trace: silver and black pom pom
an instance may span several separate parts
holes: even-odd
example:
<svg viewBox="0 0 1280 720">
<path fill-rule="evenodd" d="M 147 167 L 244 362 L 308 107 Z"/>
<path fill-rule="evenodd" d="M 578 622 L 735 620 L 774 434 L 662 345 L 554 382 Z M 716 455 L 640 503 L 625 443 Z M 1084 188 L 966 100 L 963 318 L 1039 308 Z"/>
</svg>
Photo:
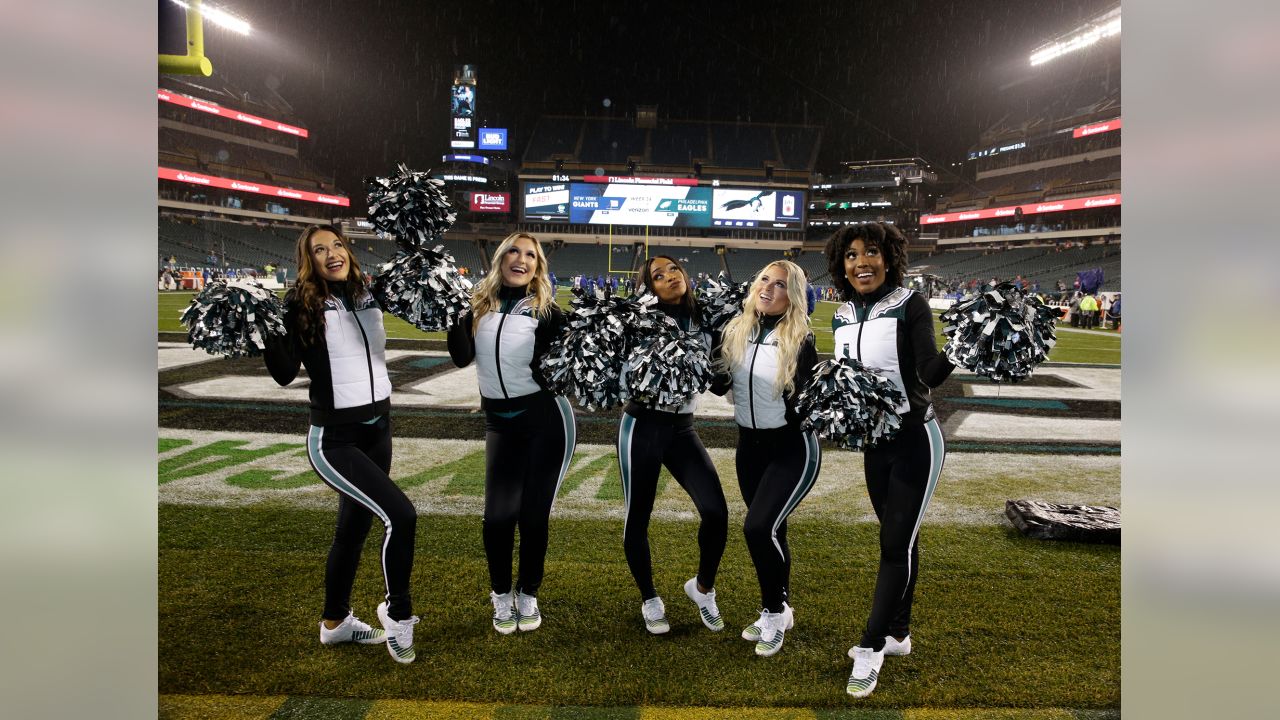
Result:
<svg viewBox="0 0 1280 720">
<path fill-rule="evenodd" d="M 406 250 L 425 248 L 438 241 L 440 237 L 455 221 L 456 213 L 442 189 L 444 182 L 430 178 L 428 173 L 411 171 L 403 164 L 398 164 L 397 173 L 390 177 L 377 177 L 366 180 L 368 216 L 376 232 L 393 237 Z"/>
<path fill-rule="evenodd" d="M 963 298 L 941 315 L 941 320 L 948 325 L 941 332 L 949 338 L 942 351 L 953 364 L 998 382 L 1017 382 L 1028 378 L 1039 364 L 1045 361 L 1056 342 L 1055 327 L 1058 313 L 1032 294 L 1026 294 L 1008 282 L 993 289 Z"/>
<path fill-rule="evenodd" d="M 371 291 L 380 306 L 387 312 L 426 332 L 447 331 L 465 314 L 469 312 L 472 283 L 459 273 L 453 258 L 441 245 L 431 249 L 423 248 L 412 251 L 400 250 L 390 262 L 383 264 L 372 282 Z"/>
<path fill-rule="evenodd" d="M 906 399 L 893 383 L 855 359 L 840 358 L 825 361 L 816 366 L 814 375 L 798 395 L 796 406 L 804 429 L 815 431 L 819 436 L 837 443 L 842 447 L 854 450 L 871 447 L 894 436 L 902 425 L 896 407 Z"/>
<path fill-rule="evenodd" d="M 624 396 L 648 405 L 664 408 L 681 406 L 710 387 L 714 376 L 707 350 L 700 332 L 684 332 L 672 318 L 658 312 L 657 328 L 631 354 L 629 368 L 623 380 Z"/>
<path fill-rule="evenodd" d="M 286 332 L 283 322 L 283 303 L 273 292 L 252 281 L 236 281 L 216 280 L 210 282 L 190 303 L 179 319 L 188 328 L 188 340 L 193 347 L 230 358 L 261 355 L 265 347 L 264 336 L 283 336 Z"/>
<path fill-rule="evenodd" d="M 634 297 L 624 298 L 613 295 L 606 287 L 589 290 L 575 289 L 566 329 L 542 357 L 541 368 L 548 385 L 554 393 L 572 398 L 580 407 L 589 410 L 607 410 L 619 406 L 624 399 L 620 379 L 622 367 L 637 328 L 651 323 L 647 318 L 652 301 Z"/>
<path fill-rule="evenodd" d="M 735 284 L 725 278 L 723 272 L 716 281 L 711 281 L 710 287 L 696 291 L 702 327 L 709 330 L 718 331 L 729 321 L 742 313 L 744 300 L 750 287 L 750 282 Z"/>
</svg>

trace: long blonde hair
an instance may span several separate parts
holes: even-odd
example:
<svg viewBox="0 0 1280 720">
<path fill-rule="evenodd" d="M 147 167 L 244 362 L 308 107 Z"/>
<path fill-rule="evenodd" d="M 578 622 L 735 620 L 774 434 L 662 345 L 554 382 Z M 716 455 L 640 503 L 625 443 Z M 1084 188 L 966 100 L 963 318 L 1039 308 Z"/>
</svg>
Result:
<svg viewBox="0 0 1280 720">
<path fill-rule="evenodd" d="M 807 281 L 803 270 L 793 262 L 781 260 L 768 264 L 757 273 L 743 304 L 743 313 L 731 320 L 725 327 L 722 338 L 721 370 L 729 372 L 745 361 L 747 344 L 752 340 L 752 332 L 761 329 L 759 314 L 757 310 L 760 278 L 770 267 L 781 267 L 787 272 L 786 293 L 789 303 L 787 309 L 775 328 L 778 339 L 778 364 L 775 386 L 780 393 L 792 393 L 796 390 L 794 380 L 800 347 L 810 332 L 807 304 Z"/>
<path fill-rule="evenodd" d="M 550 311 L 550 307 L 555 304 L 555 291 L 550 282 L 548 264 L 540 242 L 532 235 L 522 232 L 516 232 L 506 237 L 499 245 L 493 255 L 488 274 L 474 287 L 471 301 L 473 316 L 473 334 L 478 328 L 482 316 L 500 306 L 499 293 L 502 287 L 501 263 L 504 256 L 515 244 L 517 240 L 524 238 L 533 242 L 537 263 L 530 282 L 534 295 L 533 304 L 536 316 L 545 317 Z"/>
</svg>

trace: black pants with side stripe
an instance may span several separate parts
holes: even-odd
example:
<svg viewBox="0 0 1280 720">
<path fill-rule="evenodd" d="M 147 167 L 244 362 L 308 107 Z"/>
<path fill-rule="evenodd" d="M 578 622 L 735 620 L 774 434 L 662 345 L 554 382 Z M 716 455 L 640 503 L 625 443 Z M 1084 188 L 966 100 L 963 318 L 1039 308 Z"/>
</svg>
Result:
<svg viewBox="0 0 1280 720">
<path fill-rule="evenodd" d="M 939 422 L 934 418 L 923 424 L 903 427 L 893 439 L 864 452 L 864 467 L 870 501 L 880 523 L 880 559 L 871 612 L 859 645 L 877 650 L 883 649 L 886 634 L 900 638 L 909 634 L 913 597 L 919 570 L 918 536 L 924 514 L 938 482 L 945 458 L 945 444 Z"/>
<path fill-rule="evenodd" d="M 760 430 L 739 426 L 739 437 L 735 461 L 740 491 L 748 508 L 743 531 L 758 576 L 763 607 L 771 612 L 782 612 L 784 601 L 788 599 L 791 564 L 791 556 L 786 533 L 786 520 L 812 488 L 820 472 L 821 451 L 814 433 L 788 427 Z"/>
<path fill-rule="evenodd" d="M 354 423 L 329 426 L 312 426 L 308 435 L 307 449 L 310 462 L 323 481 L 340 494 L 336 530 L 326 566 L 324 619 L 342 621 L 350 611 L 350 596 L 365 540 L 375 516 L 384 524 L 381 558 L 389 617 L 403 621 L 413 615 L 409 583 L 414 554 L 417 513 L 413 504 L 389 477 L 391 462 L 391 419 L 384 415 L 371 424 Z"/>
<path fill-rule="evenodd" d="M 527 408 L 507 413 L 486 412 L 486 457 L 485 502 L 482 532 L 492 590 L 503 595 L 512 589 L 513 545 L 517 526 L 520 534 L 520 550 L 517 589 L 525 594 L 536 596 L 544 575 L 545 558 L 549 540 L 549 517 L 556 495 L 568 469 L 576 444 L 576 425 L 573 410 L 565 398 L 542 394 Z"/>
<path fill-rule="evenodd" d="M 626 509 L 624 528 L 624 550 L 630 570 L 644 601 L 659 595 L 654 587 L 648 532 L 661 467 L 665 466 L 693 501 L 701 520 L 698 532 L 699 556 L 697 580 L 704 588 L 713 588 L 727 540 L 727 504 L 718 475 L 692 424 L 692 416 L 652 411 L 639 418 L 627 411 L 622 416 L 618 439 L 618 458 Z"/>
</svg>

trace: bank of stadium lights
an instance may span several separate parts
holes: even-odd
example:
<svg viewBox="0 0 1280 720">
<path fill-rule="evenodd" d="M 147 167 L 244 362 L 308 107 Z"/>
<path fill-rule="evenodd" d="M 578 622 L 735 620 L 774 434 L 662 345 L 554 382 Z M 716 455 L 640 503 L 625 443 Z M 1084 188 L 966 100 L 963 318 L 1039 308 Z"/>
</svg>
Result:
<svg viewBox="0 0 1280 720">
<path fill-rule="evenodd" d="M 1050 61 L 1068 53 L 1091 46 L 1108 37 L 1117 36 L 1121 33 L 1121 23 L 1120 10 L 1116 9 L 1096 21 L 1072 34 L 1065 39 L 1051 43 L 1039 49 L 1030 56 L 1030 65 L 1036 66 Z"/>
<path fill-rule="evenodd" d="M 219 26 L 246 36 L 250 34 L 251 26 L 247 21 L 240 18 L 221 8 L 201 2 L 200 12 L 204 18 Z M 171 0 L 186 10 L 191 10 L 191 4 L 183 0 Z"/>
</svg>

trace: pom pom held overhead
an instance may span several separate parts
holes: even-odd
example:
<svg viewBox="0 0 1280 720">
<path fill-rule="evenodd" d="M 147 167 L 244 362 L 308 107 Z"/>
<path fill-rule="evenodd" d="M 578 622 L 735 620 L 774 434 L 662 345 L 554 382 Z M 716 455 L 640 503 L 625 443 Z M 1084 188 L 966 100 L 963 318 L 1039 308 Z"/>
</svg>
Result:
<svg viewBox="0 0 1280 720">
<path fill-rule="evenodd" d="M 421 249 L 438 240 L 456 220 L 456 213 L 442 189 L 443 181 L 432 179 L 427 172 L 411 172 L 405 164 L 399 164 L 395 175 L 388 177 L 377 177 L 366 180 L 369 219 L 378 233 L 391 236 L 406 250 Z"/>
<path fill-rule="evenodd" d="M 431 249 L 423 248 L 413 251 L 400 250 L 391 261 L 382 265 L 371 286 L 371 292 L 384 310 L 426 332 L 447 331 L 470 311 L 471 282 L 460 274 L 451 255 L 444 251 L 443 245 Z"/>
</svg>

